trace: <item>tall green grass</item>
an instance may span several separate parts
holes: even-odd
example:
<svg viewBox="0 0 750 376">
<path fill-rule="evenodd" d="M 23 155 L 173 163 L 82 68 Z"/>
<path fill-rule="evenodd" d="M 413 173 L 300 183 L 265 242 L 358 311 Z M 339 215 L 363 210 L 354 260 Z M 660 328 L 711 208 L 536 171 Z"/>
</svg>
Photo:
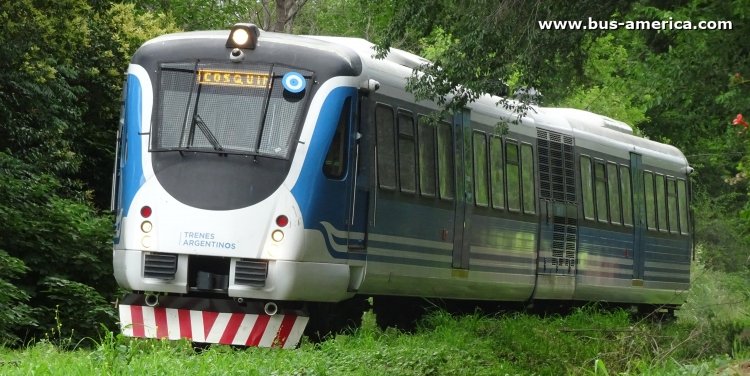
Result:
<svg viewBox="0 0 750 376">
<path fill-rule="evenodd" d="M 511 374 L 564 375 L 568 374 L 595 375 L 643 374 L 648 375 L 732 374 L 750 360 L 749 302 L 750 284 L 748 277 L 695 269 L 696 282 L 676 320 L 667 322 L 634 319 L 625 311 L 601 311 L 594 305 L 576 311 L 570 315 L 543 317 L 518 313 L 499 316 L 470 315 L 454 317 L 444 312 L 432 313 L 422 320 L 415 334 L 406 334 L 393 330 L 380 331 L 376 326 L 372 314 L 366 314 L 363 327 L 355 332 L 337 336 L 318 344 L 304 341 L 298 350 L 257 349 L 236 349 L 225 346 L 215 346 L 197 353 L 187 341 L 133 340 L 108 333 L 94 341 L 94 348 L 65 351 L 45 340 L 18 351 L 0 349 L 0 375 L 50 374 L 71 375 L 110 374 L 183 375 L 500 375 Z"/>
</svg>

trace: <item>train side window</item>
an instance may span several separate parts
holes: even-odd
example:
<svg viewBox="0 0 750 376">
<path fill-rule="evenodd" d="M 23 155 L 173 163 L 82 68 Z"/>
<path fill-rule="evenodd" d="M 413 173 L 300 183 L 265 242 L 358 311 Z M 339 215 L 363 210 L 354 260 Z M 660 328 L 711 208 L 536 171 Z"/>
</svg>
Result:
<svg viewBox="0 0 750 376">
<path fill-rule="evenodd" d="M 492 136 L 490 138 L 490 158 L 491 180 L 491 195 L 493 208 L 503 210 L 505 206 L 504 166 L 503 159 L 502 140 L 500 137 Z"/>
<path fill-rule="evenodd" d="M 631 184 L 630 167 L 620 165 L 620 175 L 622 206 L 623 223 L 627 226 L 632 226 L 633 222 L 633 214 L 632 201 Z"/>
<path fill-rule="evenodd" d="M 686 181 L 681 179 L 677 180 L 677 194 L 678 200 L 679 218 L 680 230 L 682 234 L 688 234 L 688 215 L 687 196 Z"/>
<path fill-rule="evenodd" d="M 521 163 L 522 185 L 523 207 L 524 213 L 531 214 L 535 214 L 535 192 L 534 169 L 533 148 L 528 144 L 521 144 Z"/>
<path fill-rule="evenodd" d="M 453 145 L 451 124 L 446 122 L 440 122 L 438 129 L 438 167 L 439 191 L 441 199 L 452 200 L 455 196 L 454 171 L 454 166 Z"/>
<path fill-rule="evenodd" d="M 609 199 L 609 207 L 611 223 L 614 224 L 622 224 L 621 216 L 620 185 L 618 174 L 617 165 L 613 163 L 607 163 L 607 175 Z"/>
<path fill-rule="evenodd" d="M 375 108 L 375 113 L 377 152 L 377 166 L 378 180 L 380 188 L 391 190 L 396 189 L 395 149 L 394 142 L 394 127 L 393 110 L 390 106 L 379 104 Z"/>
<path fill-rule="evenodd" d="M 582 187 L 583 205 L 584 218 L 594 221 L 595 217 L 594 200 L 592 179 L 593 175 L 592 166 L 590 157 L 582 155 L 580 158 L 581 183 Z"/>
<path fill-rule="evenodd" d="M 345 175 L 346 169 L 347 146 L 346 143 L 349 138 L 348 131 L 348 126 L 350 117 L 351 103 L 351 96 L 345 100 L 338 123 L 337 127 L 327 153 L 323 166 L 323 171 L 326 177 L 333 179 L 340 179 Z"/>
<path fill-rule="evenodd" d="M 649 172 L 644 172 L 644 188 L 646 205 L 647 221 L 647 225 L 649 230 L 657 230 L 656 221 L 656 210 L 655 203 L 654 184 L 654 180 L 653 173 Z"/>
<path fill-rule="evenodd" d="M 508 209 L 511 211 L 520 211 L 520 178 L 518 149 L 518 145 L 514 142 L 506 142 L 506 170 L 508 186 L 507 185 L 508 203 Z"/>
<path fill-rule="evenodd" d="M 669 232 L 674 234 L 678 234 L 679 232 L 678 209 L 677 204 L 677 194 L 676 181 L 671 178 L 667 178 L 667 185 L 666 190 L 667 198 L 668 214 Z"/>
<path fill-rule="evenodd" d="M 400 191 L 408 193 L 416 193 L 416 167 L 414 122 L 412 112 L 399 111 L 398 116 L 398 151 Z"/>
<path fill-rule="evenodd" d="M 595 161 L 594 171 L 595 183 L 596 208 L 597 214 L 597 220 L 600 222 L 608 222 L 607 203 L 607 178 L 605 174 L 605 165 L 603 161 Z"/>
<path fill-rule="evenodd" d="M 435 150 L 435 128 L 430 124 L 426 116 L 419 116 L 418 121 L 418 139 L 419 181 L 420 191 L 423 196 L 435 197 L 436 193 L 435 184 L 436 179 Z"/>
<path fill-rule="evenodd" d="M 658 229 L 664 232 L 668 231 L 668 225 L 666 205 L 665 182 L 665 177 L 660 174 L 656 174 L 656 188 L 657 210 L 657 217 Z"/>
<path fill-rule="evenodd" d="M 487 146 L 485 134 L 483 132 L 475 131 L 473 133 L 473 156 L 474 176 L 475 202 L 477 206 L 487 207 L 489 206 L 487 168 Z"/>
<path fill-rule="evenodd" d="M 110 210 L 113 212 L 119 208 L 121 204 L 121 180 L 122 168 L 125 162 L 127 146 L 126 137 L 127 130 L 125 127 L 125 108 L 128 86 L 128 76 L 126 73 L 120 99 L 120 111 L 119 124 L 117 134 L 115 152 L 115 160 L 112 180 L 111 201 Z"/>
</svg>

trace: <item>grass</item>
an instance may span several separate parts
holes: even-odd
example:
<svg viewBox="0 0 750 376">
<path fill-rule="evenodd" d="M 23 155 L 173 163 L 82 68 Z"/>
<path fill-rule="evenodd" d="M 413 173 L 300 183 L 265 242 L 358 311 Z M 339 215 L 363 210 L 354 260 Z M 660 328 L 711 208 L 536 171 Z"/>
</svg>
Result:
<svg viewBox="0 0 750 376">
<path fill-rule="evenodd" d="M 739 374 L 750 371 L 750 318 L 749 311 L 750 281 L 747 276 L 729 275 L 700 269 L 695 271 L 696 283 L 677 319 L 671 322 L 635 321 L 624 311 L 602 312 L 592 305 L 570 315 L 543 317 L 521 314 L 492 317 L 477 315 L 453 317 L 443 311 L 426 316 L 415 334 L 406 334 L 393 330 L 382 331 L 376 328 L 373 315 L 367 314 L 361 330 L 316 344 L 304 341 L 297 351 L 257 348 L 239 349 L 219 345 L 197 354 L 186 341 L 133 340 L 109 333 L 95 341 L 92 348 L 65 351 L 47 341 L 41 341 L 21 350 L 0 349 L 0 375 L 50 374 L 71 375 L 109 374 L 182 375 L 502 375 L 528 374 L 549 375 L 575 374 L 584 375 L 690 375 Z"/>
</svg>

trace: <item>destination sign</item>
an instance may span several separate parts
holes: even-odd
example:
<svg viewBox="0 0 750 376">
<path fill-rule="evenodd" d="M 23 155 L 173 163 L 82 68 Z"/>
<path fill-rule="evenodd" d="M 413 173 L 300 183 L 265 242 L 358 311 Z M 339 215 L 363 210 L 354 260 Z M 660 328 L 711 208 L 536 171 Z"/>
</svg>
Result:
<svg viewBox="0 0 750 376">
<path fill-rule="evenodd" d="M 199 69 L 197 73 L 197 80 L 199 84 L 211 85 L 234 86 L 260 88 L 267 88 L 270 79 L 270 75 L 266 73 L 252 72 L 238 72 L 215 70 L 209 70 Z"/>
</svg>

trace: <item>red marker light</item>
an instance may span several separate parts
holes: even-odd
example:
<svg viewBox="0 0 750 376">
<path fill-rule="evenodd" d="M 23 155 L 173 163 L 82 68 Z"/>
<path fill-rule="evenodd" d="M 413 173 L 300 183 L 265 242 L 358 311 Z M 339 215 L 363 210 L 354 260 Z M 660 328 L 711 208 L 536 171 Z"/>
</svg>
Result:
<svg viewBox="0 0 750 376">
<path fill-rule="evenodd" d="M 289 221 L 287 216 L 283 215 L 279 215 L 276 219 L 276 222 L 277 226 L 282 227 L 284 227 L 288 225 Z"/>
<path fill-rule="evenodd" d="M 152 209 L 148 206 L 143 206 L 140 211 L 141 216 L 144 218 L 148 218 L 150 217 L 152 213 Z"/>
</svg>

